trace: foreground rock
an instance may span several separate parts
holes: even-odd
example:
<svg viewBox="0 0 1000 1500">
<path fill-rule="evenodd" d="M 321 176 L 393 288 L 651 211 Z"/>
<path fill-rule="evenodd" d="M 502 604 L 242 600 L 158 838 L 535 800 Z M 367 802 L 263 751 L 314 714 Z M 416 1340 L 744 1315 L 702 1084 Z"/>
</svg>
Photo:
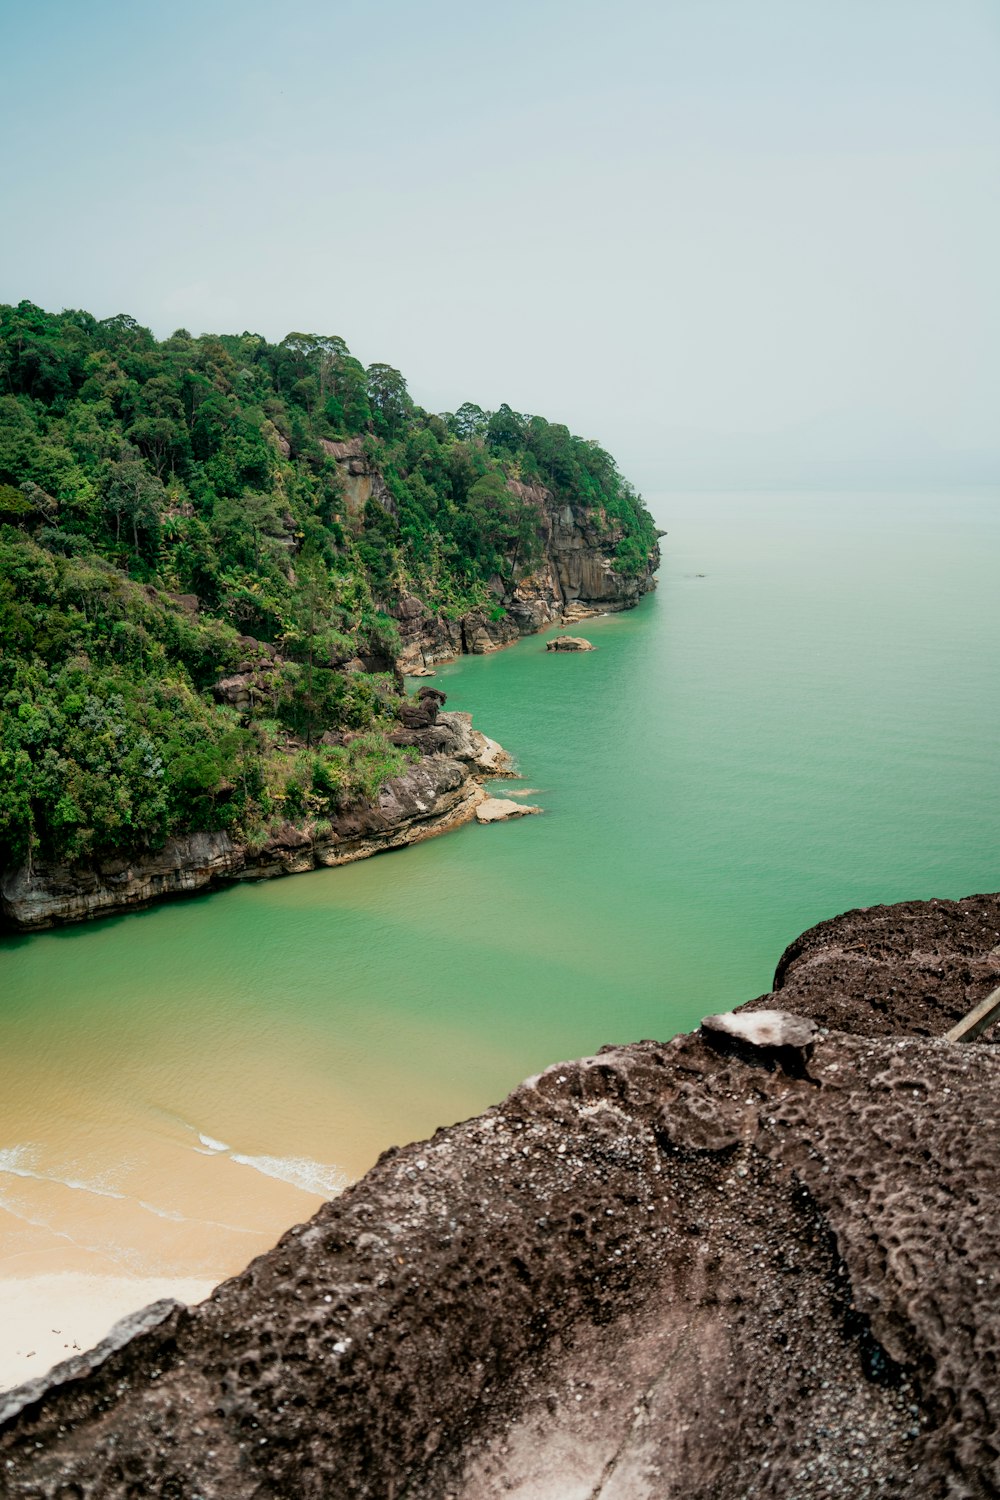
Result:
<svg viewBox="0 0 1000 1500">
<path fill-rule="evenodd" d="M 406 709 L 407 720 L 393 739 L 421 750 L 421 760 L 404 774 L 387 782 L 373 804 L 359 798 L 342 806 L 332 824 L 299 826 L 285 822 L 261 848 L 252 849 L 224 832 L 198 833 L 168 840 L 160 850 L 99 860 L 87 865 L 61 866 L 40 861 L 0 873 L 0 915 L 10 928 L 34 930 L 146 905 L 168 897 L 205 890 L 233 881 L 281 876 L 347 863 L 444 833 L 472 819 L 478 804 L 486 797 L 481 778 L 509 771 L 511 759 L 501 747 L 472 727 L 470 714 L 438 712 L 443 695 L 425 688 L 420 703 Z"/>
<path fill-rule="evenodd" d="M 912 1031 L 951 1022 L 992 987 L 990 950 L 1000 941 L 1000 896 L 852 913 L 807 933 L 783 958 L 773 995 L 671 1043 L 642 1042 L 548 1069 L 483 1116 L 384 1157 L 363 1180 L 195 1309 L 157 1307 L 136 1337 L 12 1394 L 0 1414 L 0 1490 L 10 1498 L 147 1496 L 268 1500 L 338 1496 L 427 1500 L 722 1500 L 988 1496 L 1000 1493 L 1000 1444 L 997 1439 L 1000 1238 L 994 1198 L 1000 1174 L 1000 1051 L 990 1044 L 954 1045 Z M 820 1024 L 856 960 L 866 971 L 841 1030 Z"/>
<path fill-rule="evenodd" d="M 546 645 L 546 650 L 556 652 L 581 652 L 592 651 L 596 649 L 591 642 L 581 637 L 561 636 L 548 641 Z"/>
</svg>

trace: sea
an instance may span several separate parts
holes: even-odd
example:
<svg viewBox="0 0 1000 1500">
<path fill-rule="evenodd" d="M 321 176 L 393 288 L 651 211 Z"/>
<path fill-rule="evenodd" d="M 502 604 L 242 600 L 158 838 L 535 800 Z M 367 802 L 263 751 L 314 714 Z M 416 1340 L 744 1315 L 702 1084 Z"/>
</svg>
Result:
<svg viewBox="0 0 1000 1500">
<path fill-rule="evenodd" d="M 348 867 L 242 886 L 88 924 L 0 941 L 0 1279 L 53 1274 L 216 1281 L 233 1273 L 367 1169 L 384 1150 L 481 1111 L 551 1063 L 640 1038 L 667 1038 L 767 990 L 782 949 L 803 929 L 852 907 L 1000 889 L 1000 587 L 1000 495 L 992 489 L 929 493 L 795 492 L 660 495 L 650 505 L 665 534 L 659 588 L 635 609 L 574 626 L 598 648 L 585 654 L 546 653 L 546 632 L 493 655 L 440 666 L 434 684 L 514 755 L 521 779 L 496 785 L 544 808 L 544 815 L 461 831 Z"/>
</svg>

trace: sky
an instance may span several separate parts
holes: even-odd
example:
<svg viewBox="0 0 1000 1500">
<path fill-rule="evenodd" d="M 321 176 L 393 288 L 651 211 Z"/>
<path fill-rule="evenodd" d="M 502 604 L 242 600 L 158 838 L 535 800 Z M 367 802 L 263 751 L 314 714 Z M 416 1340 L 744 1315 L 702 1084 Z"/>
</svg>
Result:
<svg viewBox="0 0 1000 1500">
<path fill-rule="evenodd" d="M 465 400 L 542 414 L 604 444 L 641 488 L 899 487 L 1000 482 L 1000 0 L 508 0 L 504 5 L 452 0 L 241 0 L 1 0 L 0 300 L 132 315 L 162 337 L 175 330 L 339 333 L 360 358 L 401 368 L 418 403 L 452 411 Z"/>
</svg>

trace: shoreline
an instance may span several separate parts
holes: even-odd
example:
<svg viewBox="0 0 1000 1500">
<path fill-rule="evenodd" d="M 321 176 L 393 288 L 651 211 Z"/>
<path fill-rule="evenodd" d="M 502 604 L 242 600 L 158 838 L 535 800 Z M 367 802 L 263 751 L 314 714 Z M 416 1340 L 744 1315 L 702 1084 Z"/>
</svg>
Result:
<svg viewBox="0 0 1000 1500">
<path fill-rule="evenodd" d="M 140 854 L 127 861 L 113 856 L 85 867 L 47 866 L 43 864 L 0 873 L 0 936 L 18 936 L 152 906 L 166 900 L 208 892 L 228 884 L 281 877 L 349 863 L 430 839 L 473 820 L 477 805 L 487 797 L 484 781 L 514 772 L 510 754 L 472 725 L 470 714 L 457 711 L 439 714 L 426 730 L 414 730 L 411 741 L 421 747 L 421 734 L 433 737 L 417 764 L 383 786 L 374 802 L 345 807 L 339 826 L 319 837 L 314 827 L 284 824 L 258 854 L 221 832 L 188 834 L 169 839 L 161 849 Z"/>
<path fill-rule="evenodd" d="M 190 1305 L 197 1305 L 207 1298 L 219 1283 L 196 1277 L 134 1277 L 64 1271 L 0 1278 L 0 1395 L 49 1373 L 53 1367 L 82 1353 L 86 1353 L 103 1340 L 118 1321 L 161 1299 L 172 1298 Z"/>
<path fill-rule="evenodd" d="M 544 1068 L 486 1111 L 383 1155 L 364 1177 L 190 1311 L 167 1301 L 122 1324 L 105 1346 L 0 1401 L 0 1442 L 10 1495 L 36 1500 L 41 1488 L 125 1496 L 137 1480 L 151 1494 L 178 1482 L 187 1494 L 308 1494 L 331 1473 L 344 1493 L 446 1493 L 466 1500 L 512 1492 L 599 1494 L 613 1473 L 615 1494 L 652 1494 L 665 1473 L 679 1494 L 747 1495 L 762 1472 L 769 1493 L 816 1493 L 815 1476 L 834 1474 L 836 1494 L 956 1492 L 969 1472 L 1000 1476 L 990 1412 L 997 1310 L 981 1290 L 996 1275 L 997 1242 L 978 1206 L 997 1169 L 998 1144 L 987 1130 L 974 1154 L 963 1148 L 969 1111 L 989 1119 L 1000 1087 L 996 1043 L 955 1044 L 946 1031 L 994 986 L 995 966 L 969 959 L 995 950 L 1000 894 L 853 909 L 809 929 L 783 951 L 771 991 L 666 1042 L 638 1041 Z M 934 951 L 940 984 L 926 990 L 926 952 Z"/>
<path fill-rule="evenodd" d="M 319 836 L 312 825 L 283 824 L 259 852 L 235 842 L 223 831 L 180 835 L 168 839 L 161 849 L 145 851 L 126 858 L 114 854 L 81 867 L 39 864 L 0 871 L 0 938 L 20 936 L 157 905 L 176 898 L 207 893 L 233 883 L 270 879 L 348 863 L 439 836 L 474 820 L 478 805 L 488 797 L 483 781 L 514 774 L 511 754 L 472 725 L 470 714 L 454 711 L 430 717 L 431 741 L 423 748 L 420 729 L 407 741 L 425 750 L 411 770 L 385 783 L 374 802 L 346 807 L 332 831 Z M 400 673 L 419 679 L 434 676 L 433 667 L 464 656 L 489 654 L 551 629 L 564 630 L 580 621 L 633 609 L 657 585 L 653 575 L 634 597 L 606 599 L 592 605 L 573 600 L 557 614 L 503 640 L 480 640 L 476 649 L 424 654 L 431 641 L 412 642 L 422 664 L 408 672 L 405 651 L 396 664 Z M 433 730 L 448 726 L 451 744 L 433 738 Z"/>
</svg>

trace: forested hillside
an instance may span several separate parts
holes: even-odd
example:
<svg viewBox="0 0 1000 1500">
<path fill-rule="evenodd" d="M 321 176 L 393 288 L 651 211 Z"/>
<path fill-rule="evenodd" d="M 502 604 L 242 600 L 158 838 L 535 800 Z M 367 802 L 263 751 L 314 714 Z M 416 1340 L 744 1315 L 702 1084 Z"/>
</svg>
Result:
<svg viewBox="0 0 1000 1500">
<path fill-rule="evenodd" d="M 412 595 L 445 618 L 477 608 L 502 617 L 509 594 L 539 560 L 543 532 L 535 492 L 587 511 L 612 538 L 614 567 L 623 576 L 647 571 L 656 540 L 651 518 L 606 451 L 541 418 L 466 404 L 455 413 L 430 414 L 413 403 L 401 373 L 384 363 L 363 367 L 340 338 L 292 333 L 277 345 L 253 334 L 192 337 L 182 329 L 161 343 L 129 316 L 99 320 L 79 310 L 53 314 L 25 302 L 0 312 L 0 867 L 39 857 L 75 860 L 103 852 L 157 845 L 172 832 L 228 828 L 249 843 L 265 840 L 274 819 L 331 815 L 347 795 L 371 795 L 406 764 L 408 751 L 389 742 L 399 708 L 397 604 Z M 238 704 L 216 686 L 235 671 L 249 672 L 254 686 Z M 349 472 L 369 475 L 361 503 L 351 504 Z"/>
</svg>

